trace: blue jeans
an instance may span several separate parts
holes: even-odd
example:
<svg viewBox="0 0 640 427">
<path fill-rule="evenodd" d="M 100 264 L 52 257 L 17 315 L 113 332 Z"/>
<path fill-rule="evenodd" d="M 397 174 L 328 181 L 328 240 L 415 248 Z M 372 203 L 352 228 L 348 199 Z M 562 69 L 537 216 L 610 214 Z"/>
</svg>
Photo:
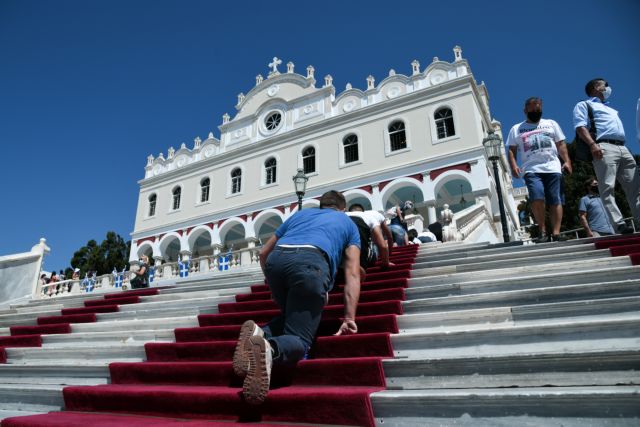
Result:
<svg viewBox="0 0 640 427">
<path fill-rule="evenodd" d="M 402 225 L 394 224 L 393 223 L 389 225 L 389 227 L 391 232 L 395 243 L 399 246 L 401 246 L 405 245 L 405 239 L 404 237 L 406 233 L 406 231 Z"/>
<path fill-rule="evenodd" d="M 309 248 L 284 248 L 276 246 L 267 259 L 265 267 L 265 275 L 274 299 L 281 310 L 281 314 L 269 322 L 264 328 L 265 336 L 274 346 L 276 351 L 274 363 L 279 364 L 293 364 L 305 357 L 313 341 L 319 325 L 327 294 L 333 284 L 333 280 L 326 257 L 320 250 Z"/>
</svg>

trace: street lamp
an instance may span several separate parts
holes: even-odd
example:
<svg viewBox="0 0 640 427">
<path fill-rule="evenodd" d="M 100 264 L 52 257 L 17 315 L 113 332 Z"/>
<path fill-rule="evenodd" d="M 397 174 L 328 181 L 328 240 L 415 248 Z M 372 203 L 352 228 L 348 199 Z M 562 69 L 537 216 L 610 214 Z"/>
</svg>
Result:
<svg viewBox="0 0 640 427">
<path fill-rule="evenodd" d="M 500 219 L 504 242 L 510 242 L 503 197 L 499 175 L 497 162 L 501 158 L 503 151 L 503 145 L 500 136 L 491 131 L 490 131 L 486 138 L 483 139 L 483 145 L 487 154 L 488 159 L 492 162 L 498 197 L 498 201 L 500 212 Z"/>
<path fill-rule="evenodd" d="M 461 198 L 459 202 L 459 205 L 460 203 L 462 209 L 465 209 L 467 203 L 465 197 L 464 199 L 463 190 L 463 185 L 461 184 L 460 186 Z"/>
<path fill-rule="evenodd" d="M 305 195 L 307 182 L 309 178 L 305 175 L 303 169 L 298 169 L 296 174 L 293 178 L 296 194 L 298 198 L 298 210 L 300 211 L 302 208 L 302 199 Z"/>
</svg>

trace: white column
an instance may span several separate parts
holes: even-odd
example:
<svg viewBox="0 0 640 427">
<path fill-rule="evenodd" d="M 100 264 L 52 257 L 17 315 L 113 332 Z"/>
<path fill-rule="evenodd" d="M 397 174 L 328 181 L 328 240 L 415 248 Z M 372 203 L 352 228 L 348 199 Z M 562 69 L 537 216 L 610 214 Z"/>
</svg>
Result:
<svg viewBox="0 0 640 427">
<path fill-rule="evenodd" d="M 428 205 L 427 204 L 428 216 L 427 220 L 428 224 L 426 225 L 429 225 L 435 222 L 437 222 L 435 203 L 430 201 Z"/>
<path fill-rule="evenodd" d="M 380 194 L 379 183 L 375 183 L 370 186 L 372 186 L 372 190 L 371 199 L 372 210 L 377 211 L 383 211 L 384 207 L 382 203 L 381 195 Z"/>
<path fill-rule="evenodd" d="M 193 253 L 189 250 L 181 250 L 180 253 L 181 258 L 183 262 L 185 261 L 189 261 L 192 254 Z"/>
</svg>

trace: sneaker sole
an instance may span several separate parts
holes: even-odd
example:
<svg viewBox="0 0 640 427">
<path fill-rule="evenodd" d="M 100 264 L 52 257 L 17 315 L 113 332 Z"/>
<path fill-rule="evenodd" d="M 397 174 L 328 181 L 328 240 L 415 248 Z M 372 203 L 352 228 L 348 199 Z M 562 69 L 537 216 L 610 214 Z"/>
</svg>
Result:
<svg viewBox="0 0 640 427">
<path fill-rule="evenodd" d="M 233 358 L 233 369 L 236 375 L 243 377 L 246 376 L 249 369 L 249 358 L 245 351 L 245 341 L 251 337 L 259 327 L 251 320 L 247 320 L 242 325 L 234 353 Z M 258 331 L 258 335 L 262 336 L 262 331 Z"/>
<path fill-rule="evenodd" d="M 263 403 L 268 393 L 270 381 L 269 369 L 266 365 L 266 342 L 263 337 L 253 336 L 246 341 L 245 351 L 249 359 L 249 369 L 243 384 L 243 395 L 246 402 L 252 405 L 258 405 Z"/>
</svg>

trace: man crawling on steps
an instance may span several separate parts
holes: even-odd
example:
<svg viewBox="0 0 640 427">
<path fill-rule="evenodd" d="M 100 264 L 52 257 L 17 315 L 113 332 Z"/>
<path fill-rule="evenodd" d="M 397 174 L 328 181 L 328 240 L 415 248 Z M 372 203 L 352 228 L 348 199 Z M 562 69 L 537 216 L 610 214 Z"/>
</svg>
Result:
<svg viewBox="0 0 640 427">
<path fill-rule="evenodd" d="M 356 310 L 360 292 L 360 241 L 358 229 L 345 213 L 346 203 L 344 196 L 336 191 L 328 191 L 320 198 L 320 208 L 310 208 L 299 211 L 281 225 L 263 247 L 260 253 L 260 264 L 274 300 L 282 312 L 262 329 L 251 320 L 246 321 L 242 326 L 233 359 L 233 367 L 236 374 L 244 378 L 243 393 L 245 400 L 251 404 L 262 404 L 269 390 L 272 363 L 293 366 L 307 355 L 318 328 L 323 310 L 328 301 L 328 293 L 333 286 L 337 268 L 344 260 L 345 277 L 344 298 L 344 317 L 336 335 L 356 333 L 358 329 L 355 320 Z"/>
</svg>

